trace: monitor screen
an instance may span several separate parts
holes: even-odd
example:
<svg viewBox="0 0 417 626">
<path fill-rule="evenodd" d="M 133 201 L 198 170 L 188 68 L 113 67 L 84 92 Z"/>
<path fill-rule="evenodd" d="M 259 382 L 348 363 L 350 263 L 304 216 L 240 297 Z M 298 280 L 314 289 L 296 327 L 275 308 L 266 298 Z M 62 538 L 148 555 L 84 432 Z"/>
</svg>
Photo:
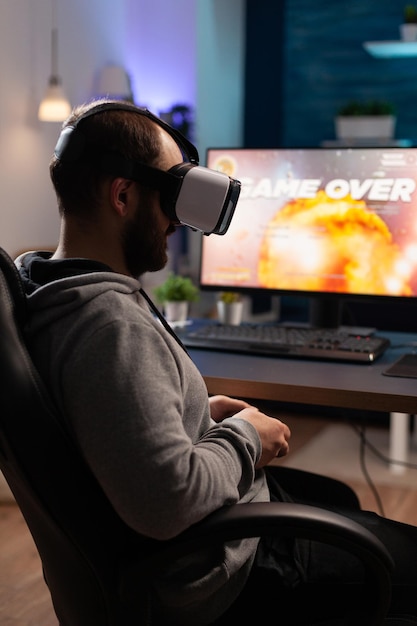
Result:
<svg viewBox="0 0 417 626">
<path fill-rule="evenodd" d="M 225 172 L 241 181 L 242 191 L 231 225 L 226 235 L 203 237 L 201 247 L 200 284 L 202 289 L 224 290 L 348 298 L 408 298 L 417 295 L 417 148 L 393 148 L 332 147 L 302 149 L 278 148 L 208 149 L 206 166 Z"/>
</svg>

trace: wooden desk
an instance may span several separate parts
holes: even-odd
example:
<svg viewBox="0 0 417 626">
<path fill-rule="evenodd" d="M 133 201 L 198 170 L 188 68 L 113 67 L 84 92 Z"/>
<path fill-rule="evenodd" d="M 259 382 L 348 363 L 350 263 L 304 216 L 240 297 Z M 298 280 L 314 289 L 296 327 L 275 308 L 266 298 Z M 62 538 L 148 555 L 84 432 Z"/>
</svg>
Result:
<svg viewBox="0 0 417 626">
<path fill-rule="evenodd" d="M 417 351 L 417 335 L 406 333 L 381 333 L 391 339 L 391 348 L 373 364 L 357 364 L 245 355 L 195 349 L 188 351 L 205 379 L 210 394 L 224 394 L 245 398 L 280 402 L 386 412 L 390 414 L 390 458 L 403 462 L 408 460 L 409 444 L 409 416 L 417 413 L 417 379 L 384 376 L 383 372 L 403 354 Z M 404 471 L 404 466 L 392 463 L 392 471 L 398 473 Z"/>
</svg>

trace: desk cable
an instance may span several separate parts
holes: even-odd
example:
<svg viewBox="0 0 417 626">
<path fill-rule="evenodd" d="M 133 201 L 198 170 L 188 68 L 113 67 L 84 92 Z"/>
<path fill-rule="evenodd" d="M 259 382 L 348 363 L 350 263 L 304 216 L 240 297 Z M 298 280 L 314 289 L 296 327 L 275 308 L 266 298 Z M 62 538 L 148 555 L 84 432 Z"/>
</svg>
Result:
<svg viewBox="0 0 417 626">
<path fill-rule="evenodd" d="M 382 501 L 377 489 L 370 475 L 366 466 L 366 457 L 365 453 L 367 448 L 376 456 L 381 460 L 388 465 L 394 463 L 412 469 L 417 469 L 417 464 L 409 462 L 392 459 L 380 452 L 369 440 L 366 436 L 366 426 L 357 426 L 353 424 L 349 424 L 360 438 L 359 458 L 361 469 L 366 481 L 372 492 L 376 501 L 377 507 L 380 515 L 385 517 Z"/>
</svg>

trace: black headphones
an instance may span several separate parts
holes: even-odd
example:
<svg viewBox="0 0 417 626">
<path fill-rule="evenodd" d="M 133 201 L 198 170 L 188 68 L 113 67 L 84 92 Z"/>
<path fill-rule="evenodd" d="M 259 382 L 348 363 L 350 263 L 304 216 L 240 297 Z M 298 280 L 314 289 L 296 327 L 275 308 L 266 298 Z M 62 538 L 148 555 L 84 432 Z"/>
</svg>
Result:
<svg viewBox="0 0 417 626">
<path fill-rule="evenodd" d="M 95 115 L 108 111 L 125 111 L 143 115 L 160 126 L 172 136 L 189 162 L 198 165 L 199 161 L 199 155 L 196 148 L 182 133 L 148 110 L 130 103 L 121 101 L 117 102 L 101 102 L 87 111 L 75 122 L 63 129 L 56 145 L 54 153 L 59 160 L 65 162 L 80 160 L 85 154 L 87 148 L 85 136 L 79 126 L 84 120 Z"/>
<path fill-rule="evenodd" d="M 170 219 L 206 234 L 224 234 L 228 228 L 234 212 L 240 192 L 240 182 L 222 173 L 200 166 L 198 150 L 182 133 L 146 109 L 127 102 L 101 102 L 92 107 L 75 122 L 62 130 L 54 151 L 55 156 L 61 163 L 69 163 L 92 157 L 98 162 L 103 172 L 137 181 L 160 191 L 162 209 Z M 143 115 L 160 126 L 174 139 L 186 160 L 167 171 L 161 170 L 137 161 L 130 161 L 119 153 L 112 151 L 95 154 L 89 151 L 85 135 L 82 131 L 82 123 L 85 119 L 106 111 L 125 111 Z"/>
</svg>

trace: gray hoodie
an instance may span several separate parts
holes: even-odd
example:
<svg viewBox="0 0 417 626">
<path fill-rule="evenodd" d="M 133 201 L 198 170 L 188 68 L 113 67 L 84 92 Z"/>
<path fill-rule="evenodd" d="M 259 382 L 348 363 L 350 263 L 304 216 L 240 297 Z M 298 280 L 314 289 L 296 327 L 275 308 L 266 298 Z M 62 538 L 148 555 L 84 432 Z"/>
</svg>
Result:
<svg viewBox="0 0 417 626">
<path fill-rule="evenodd" d="M 238 418 L 228 418 L 218 424 L 211 420 L 206 386 L 202 377 L 190 358 L 149 309 L 136 279 L 112 272 L 104 266 L 82 260 L 83 270 L 77 269 L 77 261 L 48 261 L 44 253 L 23 255 L 18 264 L 27 288 L 31 318 L 28 341 L 33 358 L 68 426 L 93 472 L 120 517 L 140 535 L 159 540 L 170 539 L 220 507 L 239 502 L 270 500 L 263 472 L 253 469 L 261 451 L 259 437 L 251 424 Z M 176 563 L 163 579 L 153 581 L 162 614 L 167 606 L 173 624 L 207 624 L 225 609 L 244 584 L 256 551 L 256 539 L 220 546 L 217 556 L 200 554 L 198 562 Z M 63 275 L 55 269 L 64 266 Z"/>
</svg>

